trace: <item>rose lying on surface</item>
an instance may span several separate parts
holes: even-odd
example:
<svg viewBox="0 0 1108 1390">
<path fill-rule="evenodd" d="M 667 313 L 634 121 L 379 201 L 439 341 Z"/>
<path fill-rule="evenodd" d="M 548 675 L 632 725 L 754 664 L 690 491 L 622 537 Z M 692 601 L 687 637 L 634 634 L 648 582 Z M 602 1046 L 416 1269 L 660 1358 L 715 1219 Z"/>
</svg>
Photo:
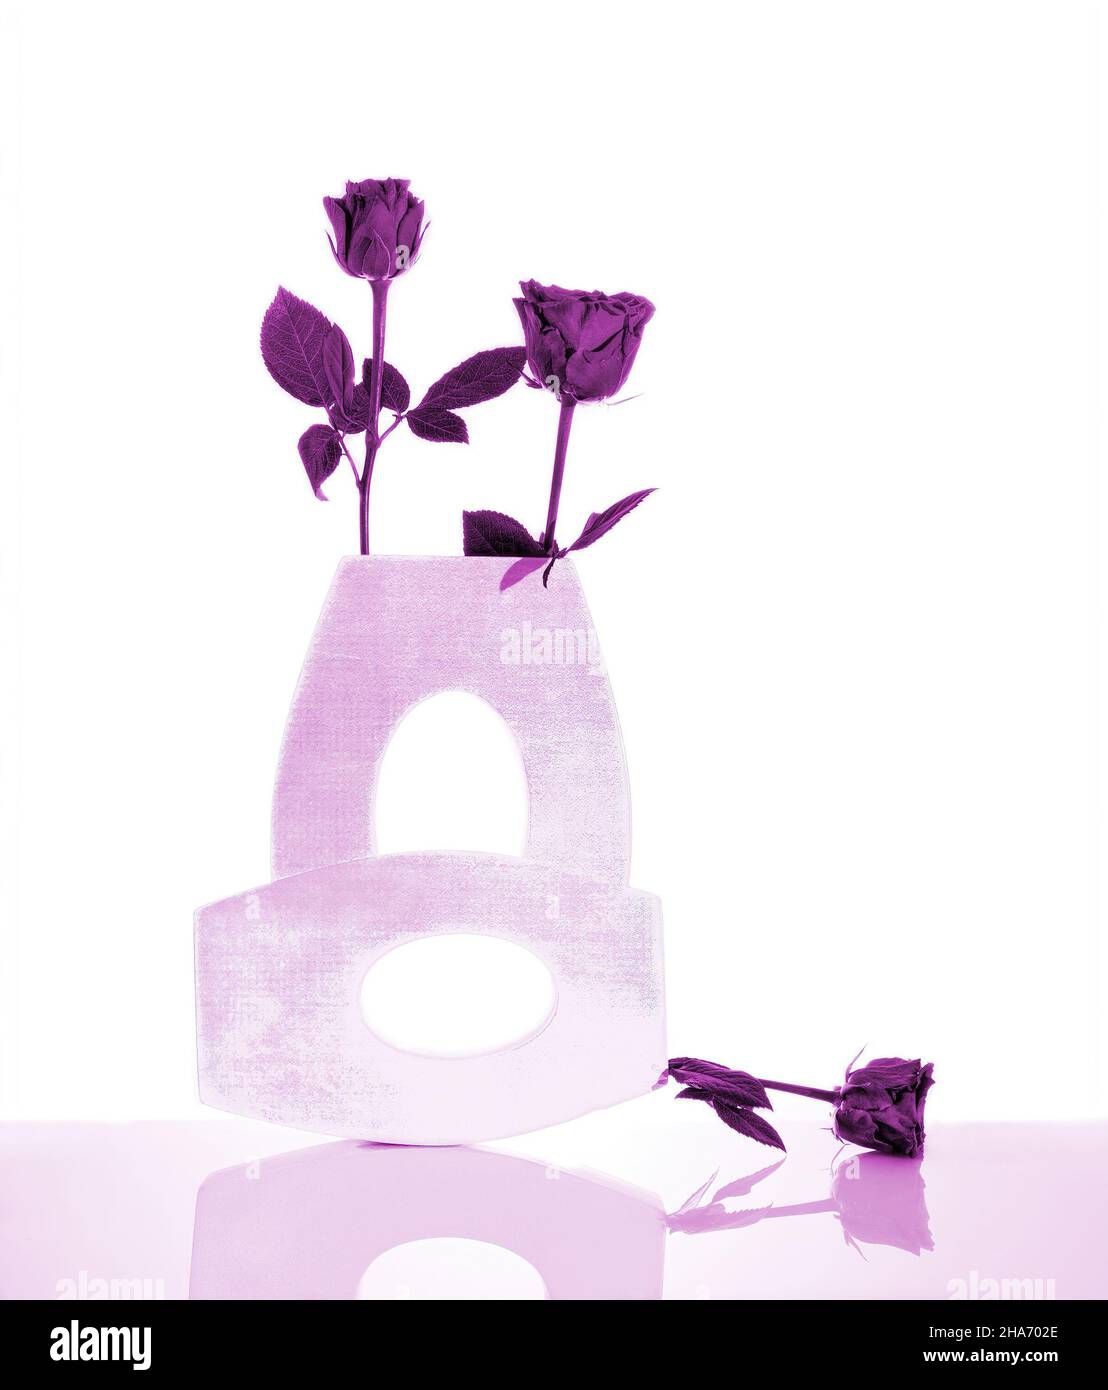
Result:
<svg viewBox="0 0 1108 1390">
<path fill-rule="evenodd" d="M 658 1081 L 661 1086 L 671 1078 L 683 1084 L 677 1098 L 704 1100 L 729 1127 L 766 1145 L 786 1149 L 778 1133 L 765 1119 L 755 1113 L 755 1108 L 773 1109 L 767 1091 L 775 1090 L 821 1100 L 834 1106 L 834 1132 L 841 1140 L 891 1155 L 915 1157 L 923 1153 L 925 1138 L 923 1121 L 926 1096 L 933 1083 L 933 1064 L 896 1058 L 879 1058 L 858 1069 L 847 1068 L 843 1086 L 830 1090 L 760 1079 L 715 1063 L 687 1057 L 671 1059 Z"/>
<path fill-rule="evenodd" d="M 388 178 L 383 180 L 370 179 L 347 183 L 345 195 L 339 198 L 325 197 L 323 203 L 333 230 L 331 247 L 337 263 L 350 276 L 372 280 L 390 280 L 404 273 L 417 258 L 423 235 L 424 203 L 409 192 L 409 180 Z"/>
<path fill-rule="evenodd" d="M 847 1073 L 846 1082 L 839 1092 L 834 1124 L 835 1133 L 842 1140 L 886 1153 L 913 1156 L 923 1151 L 924 1141 L 923 1115 L 927 1093 L 933 1083 L 932 1064 L 893 1058 L 882 1058 Z"/>
</svg>

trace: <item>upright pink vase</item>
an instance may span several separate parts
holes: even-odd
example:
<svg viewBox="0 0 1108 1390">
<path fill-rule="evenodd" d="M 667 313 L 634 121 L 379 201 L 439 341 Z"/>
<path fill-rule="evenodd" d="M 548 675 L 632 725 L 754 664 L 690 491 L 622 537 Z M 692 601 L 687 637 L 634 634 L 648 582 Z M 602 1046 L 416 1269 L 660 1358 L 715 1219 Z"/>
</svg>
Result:
<svg viewBox="0 0 1108 1390">
<path fill-rule="evenodd" d="M 317 625 L 291 708 L 278 767 L 273 806 L 273 883 L 201 909 L 196 916 L 199 1075 L 202 1100 L 221 1109 L 331 1134 L 398 1143 L 454 1144 L 524 1133 L 645 1093 L 665 1065 L 661 914 L 657 898 L 629 888 L 630 816 L 626 769 L 616 712 L 576 573 L 568 561 L 556 567 L 545 590 L 537 574 L 502 592 L 505 560 L 465 557 L 372 557 L 341 561 Z M 529 824 L 522 858 L 474 853 L 376 855 L 375 787 L 383 755 L 399 720 L 421 700 L 450 689 L 475 693 L 501 714 L 518 744 L 528 785 Z M 361 1017 L 360 992 L 365 975 L 385 953 L 416 938 L 458 932 L 502 937 L 533 952 L 550 971 L 558 994 L 553 1014 L 533 1035 L 501 1051 L 474 1057 L 429 1057 L 395 1049 L 373 1033 Z"/>
</svg>

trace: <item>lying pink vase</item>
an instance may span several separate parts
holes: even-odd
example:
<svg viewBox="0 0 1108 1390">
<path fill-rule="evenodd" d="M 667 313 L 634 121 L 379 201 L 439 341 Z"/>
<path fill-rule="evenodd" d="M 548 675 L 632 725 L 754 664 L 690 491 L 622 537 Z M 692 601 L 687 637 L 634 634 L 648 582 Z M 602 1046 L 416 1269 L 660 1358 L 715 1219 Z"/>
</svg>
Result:
<svg viewBox="0 0 1108 1390">
<path fill-rule="evenodd" d="M 503 560 L 468 557 L 371 557 L 341 561 L 312 640 L 287 722 L 273 802 L 273 883 L 202 908 L 196 916 L 199 1077 L 202 1101 L 221 1109 L 328 1134 L 405 1144 L 455 1144 L 509 1136 L 554 1124 L 649 1091 L 666 1062 L 660 903 L 629 887 L 630 817 L 626 770 L 615 707 L 575 571 L 569 561 L 557 566 L 546 590 L 536 574 L 502 592 Z M 525 853 L 519 858 L 476 853 L 375 855 L 375 788 L 383 756 L 398 722 L 423 699 L 453 689 L 475 693 L 500 713 L 517 740 L 528 785 L 529 821 Z M 469 1057 L 424 1056 L 392 1047 L 368 1029 L 359 999 L 365 976 L 388 951 L 419 938 L 456 932 L 501 937 L 534 953 L 554 977 L 554 1013 L 530 1036 L 499 1052 Z"/>
</svg>

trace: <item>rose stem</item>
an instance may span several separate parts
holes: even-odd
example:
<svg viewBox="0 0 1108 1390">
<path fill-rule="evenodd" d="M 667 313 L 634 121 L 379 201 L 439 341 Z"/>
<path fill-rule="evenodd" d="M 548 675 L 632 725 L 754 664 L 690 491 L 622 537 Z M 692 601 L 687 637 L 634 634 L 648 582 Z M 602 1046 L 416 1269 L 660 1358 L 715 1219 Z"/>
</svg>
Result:
<svg viewBox="0 0 1108 1390">
<path fill-rule="evenodd" d="M 340 446 L 351 467 L 353 476 L 356 484 L 360 484 L 360 477 L 357 466 L 345 442 L 345 437 L 340 435 Z M 332 427 L 338 429 L 332 420 Z"/>
<path fill-rule="evenodd" d="M 839 1208 L 833 1198 L 829 1197 L 821 1200 L 776 1207 L 764 1214 L 766 1218 L 828 1213 L 836 1212 Z"/>
<path fill-rule="evenodd" d="M 373 302 L 372 333 L 372 350 L 369 392 L 370 397 L 366 439 L 366 457 L 359 488 L 359 534 L 361 555 L 369 555 L 369 498 L 374 462 L 380 442 L 379 427 L 383 381 L 387 294 L 390 282 L 386 280 L 372 280 L 370 284 Z"/>
<path fill-rule="evenodd" d="M 575 401 L 563 395 L 561 400 L 554 461 L 548 510 L 544 535 L 544 545 L 547 553 L 553 553 L 555 548 L 555 532 L 569 437 Z"/>
<path fill-rule="evenodd" d="M 777 1090 L 835 1104 L 839 1099 L 839 1093 L 837 1092 L 773 1081 L 758 1078 L 759 1083 L 767 1090 Z"/>
</svg>

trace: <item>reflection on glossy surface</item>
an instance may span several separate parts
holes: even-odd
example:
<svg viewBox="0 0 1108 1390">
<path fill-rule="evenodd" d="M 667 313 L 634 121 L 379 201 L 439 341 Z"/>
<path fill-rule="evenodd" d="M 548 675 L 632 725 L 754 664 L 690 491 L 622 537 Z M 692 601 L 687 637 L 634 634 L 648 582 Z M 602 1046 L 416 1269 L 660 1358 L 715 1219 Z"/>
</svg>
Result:
<svg viewBox="0 0 1108 1390">
<path fill-rule="evenodd" d="M 521 1140 L 529 1159 L 490 1150 L 390 1149 L 318 1142 L 282 1129 L 235 1120 L 169 1124 L 33 1124 L 0 1126 L 0 1298 L 187 1297 L 190 1285 L 189 1252 L 195 1241 L 194 1290 L 199 1296 L 450 1297 L 462 1281 L 469 1297 L 659 1297 L 673 1299 L 815 1298 L 819 1299 L 1104 1298 L 1108 1293 L 1107 1124 L 931 1126 L 923 1167 L 845 1149 L 815 1125 L 781 1121 L 789 1156 L 771 1158 L 709 1117 L 681 1119 L 661 1095 Z M 662 1201 L 608 1180 L 574 1172 L 583 1164 L 630 1178 Z"/>
<path fill-rule="evenodd" d="M 665 1232 L 662 1208 L 655 1198 L 607 1180 L 586 1177 L 486 1149 L 379 1146 L 348 1142 L 323 1146 L 211 1175 L 198 1193 L 190 1297 L 206 1299 L 350 1299 L 379 1284 L 382 1266 L 399 1271 L 389 1297 L 457 1296 L 433 1292 L 442 1287 L 442 1238 L 455 1242 L 451 1254 L 473 1297 L 491 1262 L 473 1246 L 495 1247 L 535 1270 L 550 1299 L 657 1299 L 661 1297 Z M 505 1261 L 495 1263 L 497 1280 L 503 1277 Z"/>
<path fill-rule="evenodd" d="M 721 1187 L 707 1205 L 700 1204 L 707 1189 L 702 1189 L 666 1220 L 670 1230 L 690 1234 L 747 1227 L 764 1220 L 831 1214 L 839 1219 L 846 1241 L 857 1250 L 859 1242 L 889 1246 L 916 1255 L 933 1249 L 921 1169 L 923 1160 L 908 1160 L 870 1152 L 845 1157 L 834 1165 L 830 1197 L 809 1202 L 731 1209 L 723 1199 L 749 1195 L 758 1183 L 773 1173 L 785 1160 Z"/>
<path fill-rule="evenodd" d="M 1100 1124 L 932 1126 L 921 1166 L 848 1148 L 838 1155 L 829 1134 L 799 1125 L 786 1130 L 789 1152 L 786 1161 L 719 1204 L 732 1213 L 709 1227 L 714 1233 L 689 1239 L 672 1229 L 666 1256 L 666 1296 L 709 1299 L 783 1298 L 944 1300 L 986 1296 L 1020 1298 L 1103 1298 L 1108 1291 L 1105 1244 L 1108 1233 L 1108 1196 L 1103 1179 L 1108 1150 L 1108 1126 Z M 696 1209 L 717 1205 L 720 1185 L 713 1179 L 704 1198 L 678 1215 L 680 1228 L 696 1230 Z M 705 1166 L 720 1163 L 724 1180 L 731 1162 L 720 1145 Z"/>
<path fill-rule="evenodd" d="M 425 1300 L 545 1300 L 548 1296 L 544 1281 L 532 1264 L 513 1252 L 489 1242 L 451 1237 L 424 1238 L 398 1245 L 376 1257 L 359 1282 L 356 1298 L 367 1301 L 418 1299 Z"/>
<path fill-rule="evenodd" d="M 870 1152 L 853 1156 L 836 1166 L 831 1196 L 846 1239 L 852 1246 L 861 1243 L 880 1244 L 903 1250 L 914 1255 L 934 1249 L 922 1175 L 923 1159 L 900 1159 L 879 1153 Z"/>
</svg>

